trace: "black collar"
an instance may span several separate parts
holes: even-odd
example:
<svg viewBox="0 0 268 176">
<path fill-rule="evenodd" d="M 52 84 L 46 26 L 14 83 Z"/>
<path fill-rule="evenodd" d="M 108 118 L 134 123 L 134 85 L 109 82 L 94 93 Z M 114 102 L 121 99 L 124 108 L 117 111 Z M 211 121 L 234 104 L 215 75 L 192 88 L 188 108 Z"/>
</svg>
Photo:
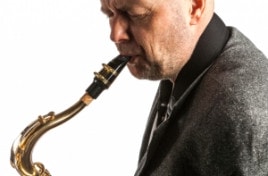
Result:
<svg viewBox="0 0 268 176">
<path fill-rule="evenodd" d="M 201 36 L 192 55 L 190 59 L 183 68 L 180 72 L 178 76 L 175 81 L 175 86 L 173 90 L 172 96 L 173 102 L 178 100 L 191 84 L 205 69 L 211 65 L 213 61 L 221 52 L 227 41 L 229 37 L 229 31 L 221 19 L 215 14 L 214 14 L 212 18 L 207 27 Z M 172 90 L 172 83 L 166 80 L 165 81 L 161 81 L 160 86 L 160 101 L 168 102 L 170 97 L 171 96 L 167 96 L 167 91 L 169 95 L 170 95 Z"/>
</svg>

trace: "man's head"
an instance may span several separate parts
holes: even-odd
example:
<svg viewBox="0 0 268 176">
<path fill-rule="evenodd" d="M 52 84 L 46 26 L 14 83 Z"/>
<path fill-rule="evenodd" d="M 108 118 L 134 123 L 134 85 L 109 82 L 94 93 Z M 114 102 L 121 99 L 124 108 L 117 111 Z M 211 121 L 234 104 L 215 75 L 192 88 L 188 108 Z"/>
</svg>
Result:
<svg viewBox="0 0 268 176">
<path fill-rule="evenodd" d="M 111 39 L 116 45 L 121 55 L 129 55 L 133 58 L 128 62 L 128 67 L 131 73 L 136 77 L 140 79 L 150 79 L 152 80 L 167 79 L 174 81 L 181 69 L 190 57 L 199 38 L 212 16 L 214 7 L 213 0 L 101 0 L 101 9 L 109 18 L 111 33 L 110 35 Z"/>
</svg>

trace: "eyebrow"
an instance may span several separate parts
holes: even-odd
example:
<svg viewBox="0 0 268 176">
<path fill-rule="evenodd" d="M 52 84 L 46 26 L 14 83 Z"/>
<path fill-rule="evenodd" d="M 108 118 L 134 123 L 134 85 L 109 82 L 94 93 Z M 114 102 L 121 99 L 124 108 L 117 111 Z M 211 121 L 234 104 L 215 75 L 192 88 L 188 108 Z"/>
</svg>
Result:
<svg viewBox="0 0 268 176">
<path fill-rule="evenodd" d="M 103 12 L 105 14 L 107 14 L 108 10 L 108 9 L 102 6 L 101 7 L 100 9 L 102 13 Z"/>
<path fill-rule="evenodd" d="M 116 10 L 121 11 L 127 11 L 132 8 L 128 5 L 130 5 L 129 3 L 125 3 L 119 6 L 117 5 L 113 5 L 112 7 Z M 101 6 L 100 10 L 104 13 L 106 14 L 109 13 L 110 9 L 108 7 L 109 5 L 111 6 L 111 4 L 108 4 L 106 3 L 105 5 L 101 5 Z M 133 5 L 133 2 L 132 3 Z"/>
</svg>

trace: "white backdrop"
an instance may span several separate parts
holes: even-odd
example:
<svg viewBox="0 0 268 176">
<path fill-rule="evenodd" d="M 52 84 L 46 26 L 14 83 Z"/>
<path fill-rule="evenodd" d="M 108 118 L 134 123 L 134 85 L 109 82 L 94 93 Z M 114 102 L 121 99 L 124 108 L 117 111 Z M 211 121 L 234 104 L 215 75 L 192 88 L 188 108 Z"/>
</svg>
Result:
<svg viewBox="0 0 268 176">
<path fill-rule="evenodd" d="M 50 111 L 61 112 L 76 102 L 82 95 L 93 79 L 93 72 L 101 69 L 101 63 L 106 63 L 116 56 L 117 52 L 109 38 L 108 20 L 100 11 L 99 0 L 94 1 L 90 0 L 0 0 L 0 7 L 0 117 L 0 175 L 6 176 L 19 175 L 10 165 L 10 150 L 13 142 L 22 130 L 39 115 L 44 115 Z M 42 161 L 54 176 L 73 175 L 91 175 L 98 176 L 111 175 L 124 176 L 133 175 L 136 168 L 139 148 L 146 121 L 158 82 L 141 81 L 132 77 L 126 68 L 111 87 L 79 114 L 66 123 L 46 133 L 38 142 L 33 153 L 33 161 Z M 243 32 L 268 56 L 268 25 L 267 20 L 268 14 L 266 0 L 226 0 L 224 1 L 216 1 L 216 12 L 222 17 L 226 24 L 235 26 Z"/>
</svg>

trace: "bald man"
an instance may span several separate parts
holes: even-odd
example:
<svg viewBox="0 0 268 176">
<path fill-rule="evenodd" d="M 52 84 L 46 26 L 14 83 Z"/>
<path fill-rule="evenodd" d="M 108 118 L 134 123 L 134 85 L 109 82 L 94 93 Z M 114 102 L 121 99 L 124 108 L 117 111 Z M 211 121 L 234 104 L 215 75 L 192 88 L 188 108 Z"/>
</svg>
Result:
<svg viewBox="0 0 268 176">
<path fill-rule="evenodd" d="M 101 10 L 108 16 L 111 29 L 110 37 L 117 47 L 120 54 L 131 56 L 128 67 L 133 76 L 139 79 L 160 80 L 159 87 L 149 116 L 142 143 L 138 166 L 135 176 L 268 176 L 268 61 L 265 55 L 245 36 L 236 28 L 228 26 L 214 13 L 214 0 L 101 0 Z"/>
</svg>

